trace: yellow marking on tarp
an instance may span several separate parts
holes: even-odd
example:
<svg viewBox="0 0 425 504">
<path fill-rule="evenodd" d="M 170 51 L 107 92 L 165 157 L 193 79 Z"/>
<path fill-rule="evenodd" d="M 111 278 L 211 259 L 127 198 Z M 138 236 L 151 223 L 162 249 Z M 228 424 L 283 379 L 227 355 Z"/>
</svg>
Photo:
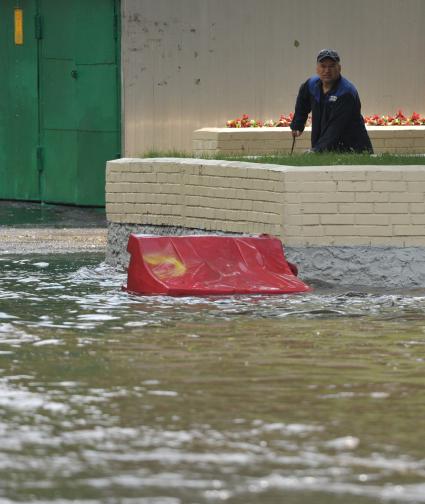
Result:
<svg viewBox="0 0 425 504">
<path fill-rule="evenodd" d="M 23 45 L 23 10 L 18 8 L 14 8 L 14 37 L 15 45 Z"/>
<path fill-rule="evenodd" d="M 179 260 L 175 257 L 171 256 L 150 254 L 143 256 L 144 261 L 151 266 L 153 266 L 152 271 L 160 280 L 177 277 L 184 275 L 187 270 L 186 266 Z"/>
</svg>

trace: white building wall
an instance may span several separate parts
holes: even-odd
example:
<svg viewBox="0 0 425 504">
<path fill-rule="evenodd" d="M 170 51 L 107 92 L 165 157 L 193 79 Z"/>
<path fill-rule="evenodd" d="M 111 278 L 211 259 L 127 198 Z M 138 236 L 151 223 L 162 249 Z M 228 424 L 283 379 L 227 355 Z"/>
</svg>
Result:
<svg viewBox="0 0 425 504">
<path fill-rule="evenodd" d="M 209 126 L 223 126 L 227 120 L 245 113 L 262 120 L 277 118 L 294 110 L 294 102 L 300 84 L 315 72 L 315 57 L 320 48 L 333 47 L 341 54 L 343 75 L 353 82 L 359 90 L 364 115 L 394 113 L 400 108 L 406 113 L 425 113 L 425 31 L 422 26 L 425 16 L 425 0 L 122 0 L 123 136 L 124 156 L 139 156 L 150 149 L 165 150 L 175 149 L 190 151 L 193 130 Z"/>
</svg>

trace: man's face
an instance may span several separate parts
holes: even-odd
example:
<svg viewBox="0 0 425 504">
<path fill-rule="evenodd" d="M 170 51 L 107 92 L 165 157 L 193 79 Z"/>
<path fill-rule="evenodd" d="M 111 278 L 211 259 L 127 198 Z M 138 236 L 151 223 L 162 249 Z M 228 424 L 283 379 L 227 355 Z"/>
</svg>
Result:
<svg viewBox="0 0 425 504">
<path fill-rule="evenodd" d="M 317 63 L 316 71 L 319 77 L 324 84 L 330 84 L 337 80 L 340 76 L 341 68 L 340 64 L 336 62 L 329 58 L 327 58 Z"/>
</svg>

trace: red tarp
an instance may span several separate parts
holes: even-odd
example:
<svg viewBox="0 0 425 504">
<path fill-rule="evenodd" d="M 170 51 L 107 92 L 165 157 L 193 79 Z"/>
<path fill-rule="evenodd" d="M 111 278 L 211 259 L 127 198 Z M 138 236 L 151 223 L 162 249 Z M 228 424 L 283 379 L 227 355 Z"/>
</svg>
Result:
<svg viewBox="0 0 425 504">
<path fill-rule="evenodd" d="M 295 276 L 296 267 L 286 261 L 280 240 L 269 235 L 263 235 L 256 237 L 237 237 L 202 235 L 180 236 L 159 236 L 130 234 L 127 250 L 131 256 L 128 271 L 127 291 L 135 293 L 149 295 L 191 296 L 249 294 L 277 294 L 305 292 L 311 289 Z"/>
</svg>

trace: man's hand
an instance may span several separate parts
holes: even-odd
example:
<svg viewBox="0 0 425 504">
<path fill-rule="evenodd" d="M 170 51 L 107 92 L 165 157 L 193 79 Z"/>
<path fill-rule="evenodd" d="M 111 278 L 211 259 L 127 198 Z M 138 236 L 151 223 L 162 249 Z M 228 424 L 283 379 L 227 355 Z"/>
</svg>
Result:
<svg viewBox="0 0 425 504">
<path fill-rule="evenodd" d="M 296 138 L 300 136 L 301 136 L 302 132 L 298 130 L 292 130 L 292 135 L 295 139 Z"/>
</svg>

